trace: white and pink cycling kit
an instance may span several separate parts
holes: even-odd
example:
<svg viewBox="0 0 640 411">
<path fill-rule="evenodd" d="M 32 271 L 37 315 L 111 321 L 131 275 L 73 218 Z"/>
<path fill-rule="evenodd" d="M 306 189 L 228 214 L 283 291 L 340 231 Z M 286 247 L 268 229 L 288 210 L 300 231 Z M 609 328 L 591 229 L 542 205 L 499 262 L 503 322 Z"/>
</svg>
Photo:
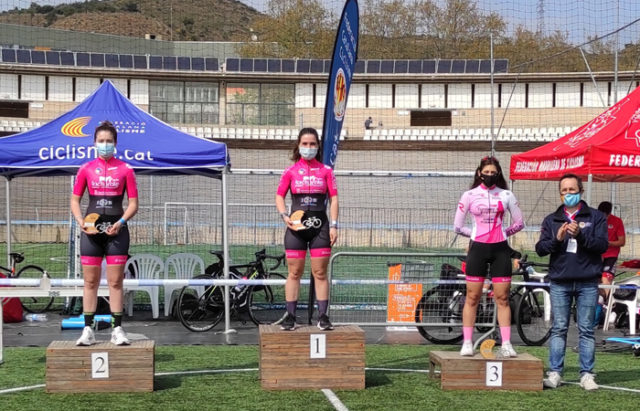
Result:
<svg viewBox="0 0 640 411">
<path fill-rule="evenodd" d="M 291 211 L 304 210 L 307 217 L 315 218 L 320 226 L 295 232 L 287 228 L 284 242 L 287 258 L 305 258 L 307 247 L 310 251 L 311 257 L 325 257 L 330 255 L 331 250 L 328 221 L 326 211 L 328 197 L 333 197 L 337 195 L 337 189 L 335 176 L 331 168 L 314 159 L 309 161 L 302 159 L 284 171 L 277 189 L 277 195 L 285 197 L 288 191 L 291 191 L 292 203 Z"/>
<path fill-rule="evenodd" d="M 120 219 L 124 212 L 122 204 L 125 190 L 129 199 L 138 197 L 137 186 L 133 169 L 126 163 L 113 157 L 105 161 L 100 157 L 85 164 L 79 169 L 73 189 L 73 194 L 82 197 L 86 188 L 89 194 L 89 203 L 85 215 L 91 213 L 97 213 L 105 223 L 114 223 Z M 83 232 L 81 238 L 81 260 L 83 265 L 100 265 L 104 256 L 106 256 L 107 264 L 124 264 L 127 259 L 129 244 L 129 233 L 127 227 L 123 226 L 117 235 L 111 236 L 101 233 L 89 236 Z"/>
<path fill-rule="evenodd" d="M 524 228 L 523 217 L 516 198 L 511 191 L 502 189 L 495 186 L 489 189 L 481 184 L 463 194 L 458 204 L 454 221 L 454 231 L 459 234 L 468 237 L 475 243 L 494 244 L 506 242 L 507 238 Z M 513 223 L 505 229 L 504 224 L 505 213 L 508 209 Z M 473 225 L 471 229 L 465 225 L 465 219 L 468 212 L 473 217 Z M 501 277 L 492 279 L 497 282 L 501 279 L 505 280 L 511 277 Z M 471 282 L 475 278 L 467 277 Z"/>
</svg>

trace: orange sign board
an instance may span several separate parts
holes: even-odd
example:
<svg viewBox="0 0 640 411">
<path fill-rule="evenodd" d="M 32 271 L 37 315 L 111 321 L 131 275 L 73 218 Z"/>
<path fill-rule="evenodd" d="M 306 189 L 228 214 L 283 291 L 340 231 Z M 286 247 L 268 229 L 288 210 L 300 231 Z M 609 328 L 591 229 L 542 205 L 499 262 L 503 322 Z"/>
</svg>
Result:
<svg viewBox="0 0 640 411">
<path fill-rule="evenodd" d="M 387 314 L 387 322 L 415 322 L 415 309 L 422 295 L 422 284 L 416 283 L 411 284 L 388 284 Z M 397 281 L 401 280 L 402 266 L 401 264 L 389 266 L 389 281 Z"/>
</svg>

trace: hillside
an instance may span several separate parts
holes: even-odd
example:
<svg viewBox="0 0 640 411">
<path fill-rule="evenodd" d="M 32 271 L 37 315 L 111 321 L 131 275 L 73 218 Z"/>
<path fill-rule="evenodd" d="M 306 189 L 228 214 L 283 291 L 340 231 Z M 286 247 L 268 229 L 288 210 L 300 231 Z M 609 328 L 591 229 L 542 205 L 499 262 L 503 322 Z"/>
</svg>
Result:
<svg viewBox="0 0 640 411">
<path fill-rule="evenodd" d="M 55 6 L 39 6 L 34 3 L 27 9 L 16 9 L 0 13 L 0 22 L 5 23 L 55 28 L 60 29 L 142 37 L 147 33 L 161 35 L 164 40 L 195 41 L 247 41 L 250 37 L 249 29 L 254 19 L 261 15 L 258 11 L 236 0 L 112 0 L 102 1 L 93 0 L 85 2 L 80 2 Z"/>
</svg>

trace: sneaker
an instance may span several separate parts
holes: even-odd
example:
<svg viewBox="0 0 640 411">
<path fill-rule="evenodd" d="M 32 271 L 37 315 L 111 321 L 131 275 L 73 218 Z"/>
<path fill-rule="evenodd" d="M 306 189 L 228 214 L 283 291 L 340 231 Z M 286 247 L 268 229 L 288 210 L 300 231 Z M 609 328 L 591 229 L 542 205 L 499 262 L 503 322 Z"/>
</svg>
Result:
<svg viewBox="0 0 640 411">
<path fill-rule="evenodd" d="M 517 354 L 512 345 L 510 342 L 505 342 L 501 344 L 500 353 L 503 358 L 516 357 L 517 357 Z"/>
<path fill-rule="evenodd" d="M 89 326 L 85 326 L 80 337 L 76 342 L 76 346 L 88 346 L 92 345 L 96 343 L 96 341 L 93 329 Z"/>
<path fill-rule="evenodd" d="M 562 377 L 561 377 L 560 373 L 553 371 L 549 372 L 548 373 L 548 377 L 543 380 L 543 386 L 549 388 L 556 388 L 561 385 L 562 381 Z"/>
<path fill-rule="evenodd" d="M 280 328 L 283 330 L 290 331 L 295 329 L 296 327 L 295 316 L 287 312 L 287 313 L 280 323 Z"/>
<path fill-rule="evenodd" d="M 328 316 L 325 314 L 321 314 L 318 320 L 317 327 L 321 330 L 333 330 L 333 327 L 330 321 Z"/>
<path fill-rule="evenodd" d="M 474 354 L 474 350 L 472 341 L 464 341 L 462 347 L 460 351 L 460 355 L 463 356 L 473 356 Z"/>
<path fill-rule="evenodd" d="M 584 373 L 581 378 L 580 381 L 580 386 L 584 389 L 588 391 L 597 390 L 599 387 L 597 383 L 595 382 L 594 378 L 594 374 L 588 373 Z"/>
<path fill-rule="evenodd" d="M 116 345 L 129 345 L 130 343 L 129 339 L 128 339 L 126 334 L 121 326 L 119 326 L 114 328 L 112 332 L 111 339 L 111 343 L 115 344 Z"/>
</svg>

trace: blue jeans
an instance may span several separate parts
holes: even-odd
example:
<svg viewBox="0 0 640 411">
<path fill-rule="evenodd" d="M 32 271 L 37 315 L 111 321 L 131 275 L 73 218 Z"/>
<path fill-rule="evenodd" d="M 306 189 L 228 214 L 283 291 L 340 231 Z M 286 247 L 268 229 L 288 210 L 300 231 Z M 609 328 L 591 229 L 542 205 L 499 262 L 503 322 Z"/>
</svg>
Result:
<svg viewBox="0 0 640 411">
<path fill-rule="evenodd" d="M 550 293 L 553 322 L 551 331 L 549 361 L 550 371 L 563 373 L 567 334 L 569 326 L 572 302 L 575 298 L 577 310 L 577 321 L 579 336 L 579 343 L 578 347 L 579 355 L 580 374 L 593 373 L 595 358 L 595 341 L 593 324 L 598 297 L 598 280 L 584 282 L 580 281 L 570 282 L 551 282 Z"/>
</svg>

